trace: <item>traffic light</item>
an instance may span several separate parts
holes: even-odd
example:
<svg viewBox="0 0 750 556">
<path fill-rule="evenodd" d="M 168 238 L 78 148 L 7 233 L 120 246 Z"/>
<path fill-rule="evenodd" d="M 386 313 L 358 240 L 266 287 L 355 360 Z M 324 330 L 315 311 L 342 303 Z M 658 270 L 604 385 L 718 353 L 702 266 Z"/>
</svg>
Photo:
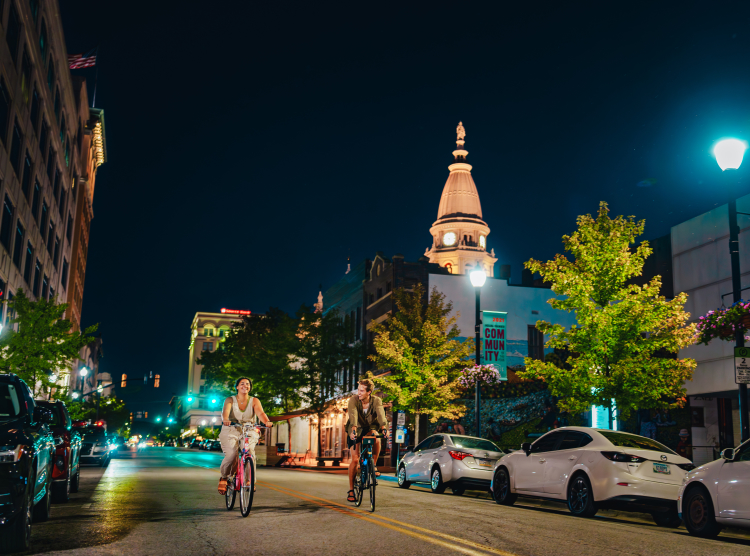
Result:
<svg viewBox="0 0 750 556">
<path fill-rule="evenodd" d="M 187 401 L 188 403 L 192 403 L 194 398 L 192 396 L 188 396 Z"/>
<path fill-rule="evenodd" d="M 171 418 L 168 418 L 168 423 L 172 423 L 173 422 L 173 418 L 169 417 Z"/>
<path fill-rule="evenodd" d="M 161 417 L 156 417 L 156 422 L 160 422 L 161 421 Z"/>
</svg>

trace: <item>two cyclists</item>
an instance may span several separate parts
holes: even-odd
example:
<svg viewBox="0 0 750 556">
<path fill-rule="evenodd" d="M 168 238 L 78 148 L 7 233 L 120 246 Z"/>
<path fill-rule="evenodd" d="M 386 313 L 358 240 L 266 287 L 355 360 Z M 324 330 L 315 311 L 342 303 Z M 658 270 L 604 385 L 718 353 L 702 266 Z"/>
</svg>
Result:
<svg viewBox="0 0 750 556">
<path fill-rule="evenodd" d="M 347 501 L 356 502 L 354 491 L 354 481 L 360 459 L 356 455 L 360 453 L 362 438 L 366 436 L 374 436 L 375 432 L 382 431 L 383 435 L 387 437 L 388 430 L 386 417 L 381 398 L 372 394 L 374 383 L 369 379 L 359 380 L 357 393 L 350 397 L 348 404 L 348 422 L 346 426 L 347 443 L 352 455 L 349 466 L 349 483 L 350 489 L 347 494 Z M 373 449 L 373 461 L 377 462 L 381 447 L 380 439 L 376 439 Z M 380 475 L 375 466 L 375 477 Z"/>
<path fill-rule="evenodd" d="M 222 427 L 219 438 L 224 457 L 220 467 L 221 478 L 218 487 L 219 494 L 225 495 L 227 490 L 227 480 L 233 473 L 233 466 L 237 460 L 238 444 L 242 430 L 239 426 L 230 426 L 230 422 L 245 424 L 254 422 L 256 416 L 267 426 L 273 426 L 263 410 L 261 403 L 258 399 L 249 395 L 252 388 L 252 381 L 248 378 L 242 377 L 237 380 L 235 385 L 237 394 L 225 399 L 222 414 Z"/>
</svg>

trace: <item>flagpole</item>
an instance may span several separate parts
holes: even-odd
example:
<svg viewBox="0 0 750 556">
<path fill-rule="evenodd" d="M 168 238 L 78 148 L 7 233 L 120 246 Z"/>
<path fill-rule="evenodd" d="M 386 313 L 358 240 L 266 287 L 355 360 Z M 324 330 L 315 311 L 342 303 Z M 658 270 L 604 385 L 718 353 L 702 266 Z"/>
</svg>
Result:
<svg viewBox="0 0 750 556">
<path fill-rule="evenodd" d="M 97 85 L 98 81 L 98 69 L 99 65 L 98 54 L 99 48 L 97 45 L 96 52 L 96 64 L 95 62 L 96 69 L 95 78 L 95 82 L 93 94 L 92 108 L 95 108 L 96 94 Z"/>
</svg>

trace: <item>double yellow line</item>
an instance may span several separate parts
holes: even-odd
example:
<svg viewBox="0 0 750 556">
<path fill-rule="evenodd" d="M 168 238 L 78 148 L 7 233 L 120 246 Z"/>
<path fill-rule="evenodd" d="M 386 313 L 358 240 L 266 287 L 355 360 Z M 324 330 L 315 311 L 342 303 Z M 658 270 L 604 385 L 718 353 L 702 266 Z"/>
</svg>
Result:
<svg viewBox="0 0 750 556">
<path fill-rule="evenodd" d="M 261 481 L 257 483 L 275 491 L 317 504 L 322 507 L 396 531 L 421 540 L 471 556 L 485 556 L 489 553 L 501 556 L 516 556 L 515 554 L 497 549 L 440 532 L 413 525 L 379 515 L 302 492 Z"/>
</svg>

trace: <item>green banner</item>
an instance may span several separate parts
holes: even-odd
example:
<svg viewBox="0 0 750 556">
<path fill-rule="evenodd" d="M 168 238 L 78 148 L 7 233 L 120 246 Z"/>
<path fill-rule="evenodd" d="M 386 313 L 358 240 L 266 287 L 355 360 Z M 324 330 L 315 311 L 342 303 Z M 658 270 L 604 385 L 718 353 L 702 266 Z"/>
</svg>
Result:
<svg viewBox="0 0 750 556">
<path fill-rule="evenodd" d="M 481 337 L 482 341 L 481 364 L 491 364 L 495 366 L 500 373 L 502 380 L 507 380 L 506 339 L 507 312 L 486 311 L 482 311 L 482 320 L 483 328 Z"/>
</svg>

